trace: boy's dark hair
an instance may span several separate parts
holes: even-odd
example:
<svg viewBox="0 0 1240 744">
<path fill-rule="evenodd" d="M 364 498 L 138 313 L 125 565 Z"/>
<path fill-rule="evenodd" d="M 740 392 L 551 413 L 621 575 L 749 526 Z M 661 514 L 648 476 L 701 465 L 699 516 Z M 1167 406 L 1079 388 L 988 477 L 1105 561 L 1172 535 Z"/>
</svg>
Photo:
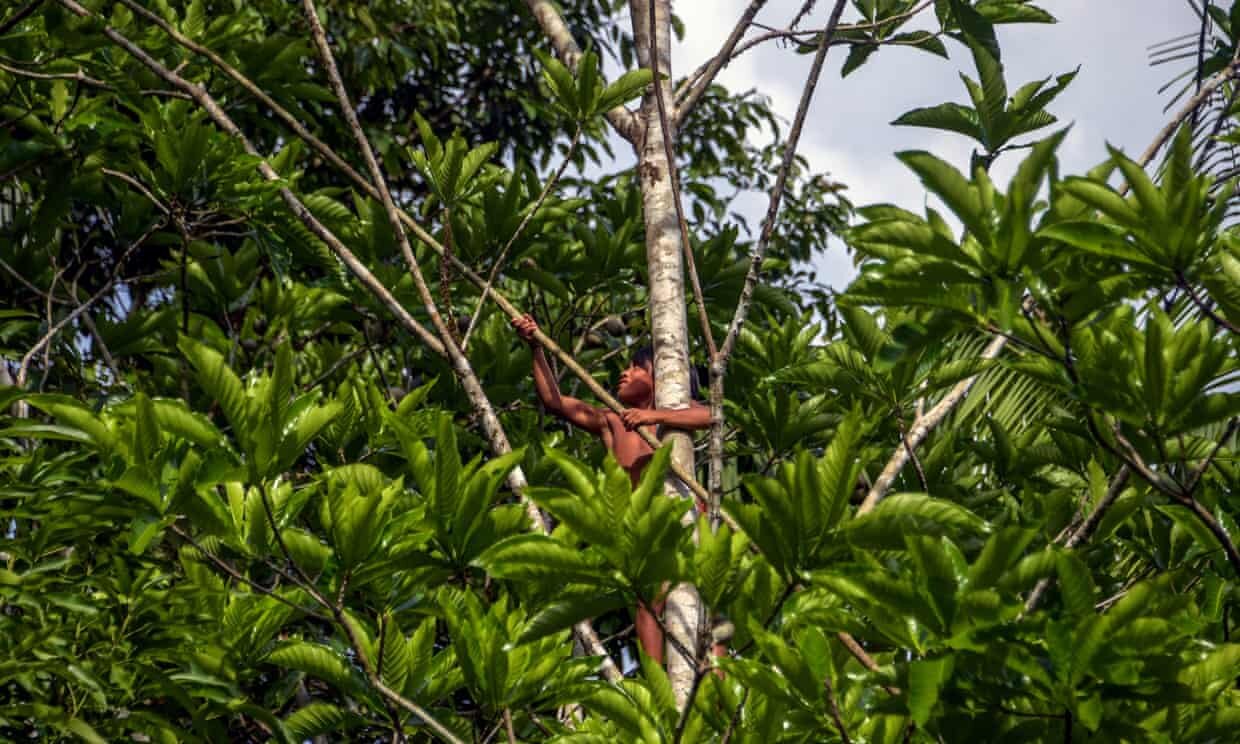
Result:
<svg viewBox="0 0 1240 744">
<path fill-rule="evenodd" d="M 691 398 L 700 401 L 704 401 L 701 391 L 700 381 L 707 376 L 706 368 L 701 365 L 690 365 L 689 373 Z M 637 349 L 631 358 L 630 363 L 632 365 L 649 367 L 653 379 L 655 370 L 653 348 L 650 344 Z"/>
</svg>

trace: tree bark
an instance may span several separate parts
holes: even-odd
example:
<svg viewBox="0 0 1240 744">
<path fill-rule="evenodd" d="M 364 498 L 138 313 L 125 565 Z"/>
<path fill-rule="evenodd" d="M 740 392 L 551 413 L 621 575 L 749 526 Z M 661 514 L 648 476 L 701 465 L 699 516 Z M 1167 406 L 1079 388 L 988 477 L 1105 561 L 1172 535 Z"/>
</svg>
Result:
<svg viewBox="0 0 1240 744">
<path fill-rule="evenodd" d="M 687 315 L 684 284 L 683 249 L 676 212 L 672 168 L 654 95 L 652 90 L 645 95 L 639 115 L 642 136 L 636 145 L 642 195 L 648 270 L 651 331 L 654 355 L 656 407 L 670 409 L 688 408 L 691 399 Z M 666 649 L 667 669 L 678 708 L 685 706 L 696 672 L 697 658 L 685 658 L 675 645 L 698 652 L 699 629 L 703 623 L 703 608 L 695 586 L 679 583 L 667 596 L 665 619 L 668 634 L 679 642 Z M 670 0 L 631 0 L 630 7 L 639 62 L 645 68 L 651 68 L 651 37 L 653 32 L 660 78 L 654 84 L 662 86 L 663 99 L 671 102 Z M 686 432 L 667 432 L 662 441 L 673 445 L 672 461 L 691 474 L 695 465 L 691 440 Z M 687 489 L 675 479 L 669 479 L 669 492 L 687 496 Z M 650 2 L 654 2 L 655 28 L 649 28 Z M 670 121 L 667 136 L 674 144 L 676 131 Z"/>
</svg>

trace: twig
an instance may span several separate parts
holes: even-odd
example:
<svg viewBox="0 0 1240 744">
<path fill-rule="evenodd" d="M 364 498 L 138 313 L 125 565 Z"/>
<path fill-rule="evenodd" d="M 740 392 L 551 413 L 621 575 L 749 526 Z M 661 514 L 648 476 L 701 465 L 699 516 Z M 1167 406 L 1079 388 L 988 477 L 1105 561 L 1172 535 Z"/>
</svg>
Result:
<svg viewBox="0 0 1240 744">
<path fill-rule="evenodd" d="M 979 376 L 975 375 L 957 383 L 950 392 L 946 395 L 922 417 L 915 421 L 908 437 L 902 437 L 904 441 L 895 450 L 858 509 L 856 514 L 861 515 L 870 512 L 886 494 L 904 466 L 908 462 L 911 452 L 923 442 L 928 435 L 966 396 Z M 995 359 L 1007 343 L 1006 336 L 996 336 L 980 355 L 980 359 Z"/>
<path fill-rule="evenodd" d="M 170 209 L 164 204 L 140 181 L 136 178 L 126 173 L 102 166 L 101 172 L 105 174 L 123 181 L 131 186 L 153 203 L 160 211 L 166 215 L 170 215 Z"/>
<path fill-rule="evenodd" d="M 507 735 L 509 744 L 517 744 L 517 740 L 514 729 L 510 709 L 506 707 L 503 712 L 503 722 Z"/>
<path fill-rule="evenodd" d="M 732 736 L 738 724 L 749 695 L 750 689 L 746 687 L 739 702 L 730 719 L 728 726 L 721 739 L 721 744 L 730 744 Z"/>
<path fill-rule="evenodd" d="M 1234 417 L 1228 421 L 1228 425 L 1223 434 L 1216 443 L 1213 449 L 1193 472 L 1183 486 L 1185 496 L 1191 498 L 1202 476 L 1226 441 L 1232 437 L 1240 423 L 1240 418 Z"/>
<path fill-rule="evenodd" d="M 1240 552 L 1231 536 L 1210 511 L 1188 492 L 1182 489 L 1178 489 L 1161 478 L 1146 464 L 1140 454 L 1119 430 L 1117 425 L 1114 432 L 1115 439 L 1123 451 L 1124 458 L 1130 466 L 1148 482 L 1160 491 L 1191 511 L 1206 526 L 1219 542 L 1234 572 L 1240 577 Z M 1228 431 L 1234 431 L 1235 420 L 1233 419 Z"/>
<path fill-rule="evenodd" d="M 470 337 L 478 321 L 491 288 L 512 246 L 541 207 L 556 183 L 563 175 L 571 163 L 583 130 L 579 124 L 575 129 L 563 161 L 539 194 L 533 206 L 525 215 L 503 247 L 491 268 L 474 312 L 470 318 L 468 326 L 461 342 L 462 351 L 467 350 Z"/>
<path fill-rule="evenodd" d="M 785 147 L 784 154 L 770 198 L 760 237 L 751 254 L 750 262 L 738 304 L 719 354 L 721 363 L 726 364 L 735 346 L 740 330 L 744 323 L 756 285 L 769 240 L 773 234 L 784 190 L 794 163 L 800 136 L 817 83 L 824 63 L 829 42 L 834 34 L 847 0 L 837 0 L 826 28 L 823 32 L 809 73 Z"/>
<path fill-rule="evenodd" d="M 30 15 L 38 6 L 42 4 L 43 0 L 31 0 L 26 5 L 14 12 L 11 16 L 0 23 L 0 35 L 5 34 L 24 19 Z"/>
<path fill-rule="evenodd" d="M 0 62 L 0 69 L 15 75 L 38 80 L 70 80 L 94 87 L 111 90 L 113 86 L 100 80 L 88 76 L 80 69 L 73 73 L 39 73 L 8 65 Z"/>
<path fill-rule="evenodd" d="M 694 701 L 699 690 L 704 676 L 708 673 L 709 665 L 704 666 L 704 662 L 700 660 L 696 662 L 695 672 L 686 701 L 680 713 L 673 736 L 673 744 L 680 744 L 693 709 Z"/>
<path fill-rule="evenodd" d="M 923 492 L 928 493 L 929 489 L 928 482 L 922 465 L 908 439 L 904 426 L 902 418 L 897 417 L 897 423 L 901 440 L 905 448 L 907 454 L 913 465 Z"/>
<path fill-rule="evenodd" d="M 851 744 L 851 740 L 848 734 L 844 723 L 841 717 L 837 698 L 829 675 L 823 679 L 823 683 L 829 712 L 836 730 L 844 744 Z"/>
<path fill-rule="evenodd" d="M 1063 546 L 1071 551 L 1091 537 L 1105 514 L 1123 491 L 1131 472 L 1127 465 L 1121 465 L 1113 477 L 1106 492 L 1083 522 L 1069 534 Z M 1037 607 L 1051 583 L 1051 578 L 1047 577 L 1039 580 L 1031 591 L 1025 603 L 1023 614 L 1032 613 Z"/>
<path fill-rule="evenodd" d="M 312 618 L 326 623 L 331 622 L 329 618 L 313 610 L 304 608 L 270 589 L 248 578 L 239 572 L 226 561 L 210 552 L 193 538 L 190 534 L 174 524 L 169 526 L 170 530 L 187 542 L 215 566 L 233 579 L 246 585 L 263 595 L 268 596 Z"/>
<path fill-rule="evenodd" d="M 1188 295 L 1201 312 L 1207 316 L 1217 324 L 1234 334 L 1240 334 L 1240 328 L 1218 314 L 1211 308 L 1207 302 L 1200 298 L 1195 290 L 1188 282 L 1182 272 L 1177 272 L 1177 281 L 1179 285 Z"/>
<path fill-rule="evenodd" d="M 1154 140 L 1141 155 L 1138 164 L 1144 167 L 1148 164 L 1184 121 L 1188 118 L 1222 85 L 1236 76 L 1237 70 L 1237 61 L 1234 57 L 1232 62 L 1223 70 L 1213 76 L 1201 86 L 1199 90 L 1176 114 L 1157 135 Z M 1119 193 L 1124 196 L 1130 187 L 1126 182 Z"/>
<path fill-rule="evenodd" d="M 872 672 L 878 672 L 879 666 L 850 634 L 841 631 L 837 633 L 837 637 L 849 652 L 868 670 Z M 882 685 L 883 689 L 891 695 L 896 696 L 901 694 L 900 689 L 889 685 Z"/>
<path fill-rule="evenodd" d="M 694 81 L 683 97 L 675 106 L 674 119 L 675 125 L 679 128 L 713 82 L 719 72 L 730 60 L 737 44 L 748 29 L 754 18 L 768 0 L 752 0 L 725 41 L 719 52 L 706 63 L 700 74 L 695 73 L 693 77 Z M 660 102 L 660 110 L 664 106 Z M 657 84 L 657 72 L 655 76 Z"/>
<path fill-rule="evenodd" d="M 51 326 L 42 338 L 24 354 L 20 361 L 16 382 L 17 387 L 24 387 L 27 380 L 28 370 L 31 360 L 41 350 L 65 327 L 111 290 L 118 280 L 120 271 L 128 257 L 149 238 L 149 236 L 163 225 L 162 219 L 155 223 L 128 248 L 117 263 L 109 280 L 87 300 L 75 308 L 58 322 Z M 49 307 L 52 303 L 52 292 L 46 294 Z"/>
</svg>

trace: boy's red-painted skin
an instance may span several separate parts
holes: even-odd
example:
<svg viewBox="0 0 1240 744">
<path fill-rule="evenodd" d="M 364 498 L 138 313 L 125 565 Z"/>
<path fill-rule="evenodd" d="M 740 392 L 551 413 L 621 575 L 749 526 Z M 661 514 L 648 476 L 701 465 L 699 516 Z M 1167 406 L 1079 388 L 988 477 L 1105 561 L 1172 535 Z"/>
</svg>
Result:
<svg viewBox="0 0 1240 744">
<path fill-rule="evenodd" d="M 693 401 L 688 409 L 655 409 L 653 366 L 650 362 L 633 363 L 620 374 L 616 397 L 627 409 L 621 414 L 562 394 L 543 350 L 533 336 L 538 327 L 532 316 L 526 315 L 511 322 L 519 336 L 533 348 L 533 374 L 536 391 L 543 405 L 550 413 L 598 436 L 636 486 L 654 451 L 638 433 L 639 427 L 654 435 L 658 426 L 689 430 L 709 429 L 711 423 L 709 408 Z M 661 664 L 664 656 L 663 634 L 649 607 L 640 604 L 636 611 L 635 626 L 641 645 L 648 656 Z M 663 602 L 658 602 L 652 610 L 661 614 Z M 721 647 L 714 650 L 719 656 Z"/>
</svg>

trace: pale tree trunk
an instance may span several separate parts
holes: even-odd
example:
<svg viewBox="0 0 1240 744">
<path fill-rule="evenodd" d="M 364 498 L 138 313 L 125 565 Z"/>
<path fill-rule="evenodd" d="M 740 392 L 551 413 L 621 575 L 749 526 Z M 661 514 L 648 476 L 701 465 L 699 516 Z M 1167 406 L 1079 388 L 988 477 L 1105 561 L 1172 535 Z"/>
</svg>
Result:
<svg viewBox="0 0 1240 744">
<path fill-rule="evenodd" d="M 688 407 L 691 399 L 687 317 L 684 282 L 683 251 L 674 201 L 672 174 L 656 102 L 651 91 L 643 101 L 638 120 L 643 134 L 637 143 L 638 169 L 642 192 L 649 281 L 649 299 L 655 371 L 656 407 L 676 409 Z M 696 588 L 690 584 L 678 584 L 667 596 L 664 620 L 670 638 L 665 653 L 668 672 L 678 707 L 683 708 L 688 698 L 696 672 L 696 658 L 686 658 L 677 647 L 697 653 L 703 610 Z M 668 0 L 631 0 L 630 7 L 638 58 L 643 68 L 650 68 L 649 2 L 655 2 L 655 44 L 658 56 L 658 68 L 665 101 L 673 101 L 670 59 L 670 4 Z M 662 441 L 673 443 L 672 460 L 686 472 L 694 472 L 692 440 L 685 432 L 668 432 Z M 669 480 L 669 492 L 687 496 L 687 490 L 673 478 Z M 675 141 L 674 124 L 668 121 L 668 136 Z"/>
</svg>

